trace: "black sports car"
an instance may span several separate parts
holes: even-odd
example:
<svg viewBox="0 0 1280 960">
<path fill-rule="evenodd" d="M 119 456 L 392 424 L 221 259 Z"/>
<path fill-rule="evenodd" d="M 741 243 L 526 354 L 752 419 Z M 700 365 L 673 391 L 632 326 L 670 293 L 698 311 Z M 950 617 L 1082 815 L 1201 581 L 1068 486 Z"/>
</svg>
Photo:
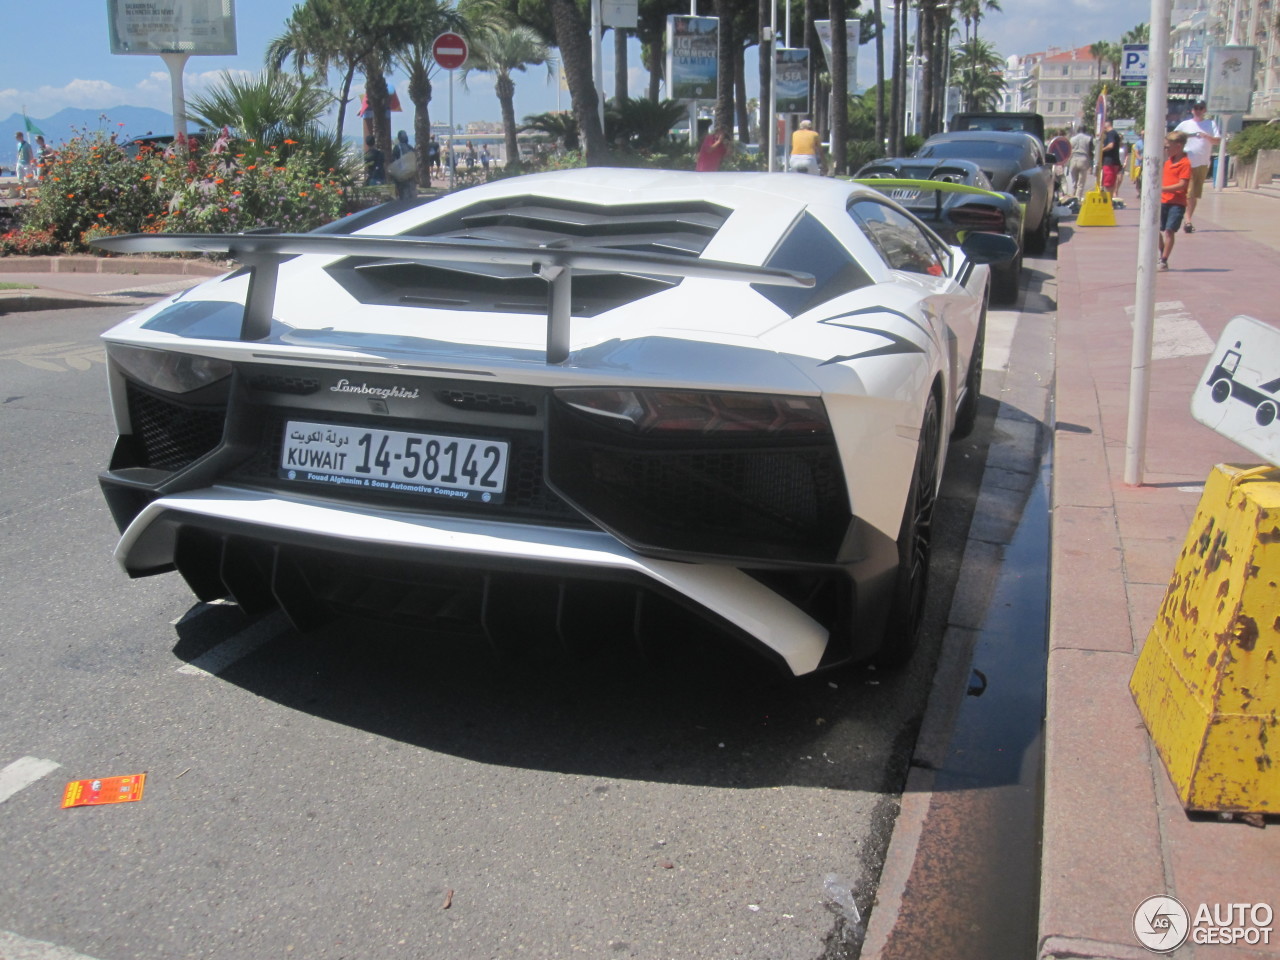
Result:
<svg viewBox="0 0 1280 960">
<path fill-rule="evenodd" d="M 1055 180 L 1052 157 L 1048 157 L 1040 140 L 1029 133 L 988 131 L 956 131 L 932 135 L 916 153 L 919 158 L 970 160 L 978 165 L 995 190 L 1007 192 L 1015 196 L 1024 207 L 1024 249 L 1033 254 L 1044 253 L 1051 226 Z"/>
<path fill-rule="evenodd" d="M 882 158 L 864 165 L 856 174 L 855 180 L 882 191 L 932 228 L 949 243 L 960 244 L 969 232 L 1003 233 L 1019 243 L 1019 254 L 1012 262 L 992 267 L 992 295 L 1004 303 L 1016 298 L 1020 278 L 1023 207 L 1014 195 L 995 191 L 986 175 L 976 163 L 966 160 L 915 158 Z"/>
</svg>

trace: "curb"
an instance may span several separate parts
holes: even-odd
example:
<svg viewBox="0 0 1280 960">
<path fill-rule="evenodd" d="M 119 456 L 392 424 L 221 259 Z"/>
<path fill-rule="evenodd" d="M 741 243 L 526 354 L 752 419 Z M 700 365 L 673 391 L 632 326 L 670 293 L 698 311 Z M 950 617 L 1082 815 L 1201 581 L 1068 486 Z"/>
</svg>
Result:
<svg viewBox="0 0 1280 960">
<path fill-rule="evenodd" d="M 157 258 L 138 256 L 100 257 L 89 255 L 69 255 L 65 256 L 12 256 L 0 257 L 0 273 L 48 273 L 52 274 L 81 273 L 134 275 L 143 274 L 216 276 L 234 269 L 234 265 L 202 259 Z"/>
</svg>

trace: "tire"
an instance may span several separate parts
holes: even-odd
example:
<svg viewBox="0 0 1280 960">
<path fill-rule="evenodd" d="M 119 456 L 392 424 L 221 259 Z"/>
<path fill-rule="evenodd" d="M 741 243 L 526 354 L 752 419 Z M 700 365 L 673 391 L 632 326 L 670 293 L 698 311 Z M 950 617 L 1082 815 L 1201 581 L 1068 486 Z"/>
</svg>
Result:
<svg viewBox="0 0 1280 960">
<path fill-rule="evenodd" d="M 1010 263 L 993 268 L 991 275 L 992 279 L 991 290 L 992 300 L 1001 303 L 1011 303 L 1016 302 L 1020 286 L 1022 263 L 1022 255 L 1020 251 L 1016 258 Z"/>
<path fill-rule="evenodd" d="M 981 388 L 985 341 L 986 311 L 984 307 L 980 320 L 965 382 L 965 395 L 957 412 L 952 434 L 952 438 L 963 438 L 968 436 L 976 425 Z"/>
<path fill-rule="evenodd" d="M 1214 382 L 1211 389 L 1211 398 L 1216 403 L 1223 403 L 1231 396 L 1231 384 L 1229 380 L 1223 378 Z"/>
<path fill-rule="evenodd" d="M 883 641 L 876 657 L 877 664 L 889 667 L 899 667 L 909 662 L 919 644 L 928 586 L 932 536 L 933 513 L 937 497 L 937 473 L 941 445 L 939 411 L 936 397 L 931 393 L 925 409 L 916 459 L 897 544 L 899 560 Z"/>
<path fill-rule="evenodd" d="M 1042 215 L 1039 226 L 1034 233 L 1026 237 L 1025 247 L 1028 252 L 1037 255 L 1044 253 L 1048 245 L 1050 230 L 1050 211 L 1045 210 Z"/>
<path fill-rule="evenodd" d="M 1260 426 L 1264 427 L 1270 425 L 1276 418 L 1277 412 L 1277 408 L 1275 404 L 1269 401 L 1265 401 L 1257 407 L 1255 415 L 1255 422 Z"/>
</svg>

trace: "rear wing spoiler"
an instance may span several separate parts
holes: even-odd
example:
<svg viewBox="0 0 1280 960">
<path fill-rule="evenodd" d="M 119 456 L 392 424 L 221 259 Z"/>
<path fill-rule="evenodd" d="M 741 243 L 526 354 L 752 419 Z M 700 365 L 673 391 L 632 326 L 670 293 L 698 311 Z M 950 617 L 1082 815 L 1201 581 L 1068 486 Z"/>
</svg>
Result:
<svg viewBox="0 0 1280 960">
<path fill-rule="evenodd" d="M 280 264 L 297 255 L 345 256 L 387 258 L 420 262 L 462 262 L 528 265 L 531 271 L 548 282 L 547 334 L 547 363 L 563 363 L 569 357 L 572 277 L 575 270 L 635 273 L 670 277 L 715 279 L 805 288 L 815 286 L 814 276 L 803 272 L 668 255 L 617 250 L 572 248 L 562 241 L 544 245 L 519 245 L 460 239 L 447 240 L 361 235 L 283 234 L 135 234 L 94 240 L 91 245 L 110 252 L 136 254 L 167 252 L 222 253 L 250 268 L 249 285 L 239 339 L 249 341 L 264 340 L 270 333 Z"/>
<path fill-rule="evenodd" d="M 905 189 L 915 189 L 923 191 L 935 191 L 935 216 L 941 217 L 942 193 L 966 193 L 1006 199 L 1010 195 L 966 184 L 962 184 L 945 181 L 892 178 L 856 178 L 852 182 L 876 188 Z"/>
</svg>

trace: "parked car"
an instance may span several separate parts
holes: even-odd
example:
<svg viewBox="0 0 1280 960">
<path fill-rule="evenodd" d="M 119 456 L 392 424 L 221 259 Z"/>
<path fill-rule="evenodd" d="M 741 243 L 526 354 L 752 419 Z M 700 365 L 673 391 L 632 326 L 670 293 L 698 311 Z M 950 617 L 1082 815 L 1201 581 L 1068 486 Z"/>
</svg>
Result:
<svg viewBox="0 0 1280 960">
<path fill-rule="evenodd" d="M 1047 246 L 1052 222 L 1055 177 L 1051 158 L 1047 156 L 1044 146 L 1036 136 L 1023 132 L 960 131 L 937 134 L 929 138 L 916 153 L 918 157 L 970 160 L 978 164 L 994 189 L 1015 195 L 1024 208 L 1024 249 L 1033 254 L 1043 253 Z"/>
<path fill-rule="evenodd" d="M 898 202 L 928 225 L 949 243 L 959 244 L 970 231 L 1002 233 L 1012 238 L 1019 246 L 1019 253 L 1012 261 L 992 267 L 992 297 L 1004 302 L 1016 299 L 1021 273 L 1022 206 L 1013 195 L 992 190 L 990 182 L 976 163 L 966 160 L 915 158 L 887 158 L 869 162 L 856 173 L 854 180 L 879 190 Z"/>
<path fill-rule="evenodd" d="M 951 131 L 974 130 L 1012 132 L 1025 132 L 1035 135 L 1042 143 L 1046 142 L 1044 120 L 1042 115 L 1032 112 L 963 112 L 954 114 L 948 127 Z"/>
<path fill-rule="evenodd" d="M 893 201 L 860 184 L 786 174 L 706 174 L 594 168 L 504 179 L 373 220 L 368 212 L 326 234 L 136 235 L 97 242 L 112 252 L 218 251 L 247 266 L 146 309 L 103 334 L 118 441 L 101 486 L 122 534 L 115 556 L 134 578 L 176 569 L 200 599 L 230 598 L 250 612 L 280 605 L 300 629 L 348 613 L 430 625 L 472 623 L 497 649 L 522 651 L 546 636 L 575 656 L 608 638 L 696 629 L 728 636 L 795 676 L 855 658 L 905 659 L 917 636 L 929 574 L 932 519 L 949 438 L 973 428 L 980 386 L 989 262 L 1014 255 L 1009 238 L 976 232 L 952 248 Z"/>
</svg>

